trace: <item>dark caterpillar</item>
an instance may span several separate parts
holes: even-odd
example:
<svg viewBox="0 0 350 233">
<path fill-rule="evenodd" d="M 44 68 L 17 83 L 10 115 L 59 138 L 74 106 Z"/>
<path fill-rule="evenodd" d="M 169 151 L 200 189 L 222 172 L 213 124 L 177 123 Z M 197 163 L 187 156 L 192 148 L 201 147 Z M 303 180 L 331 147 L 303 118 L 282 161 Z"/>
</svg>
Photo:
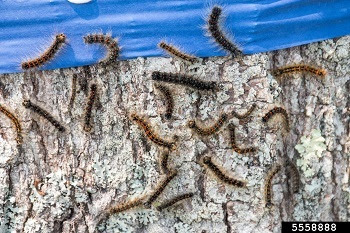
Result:
<svg viewBox="0 0 350 233">
<path fill-rule="evenodd" d="M 258 150 L 254 147 L 244 148 L 239 148 L 236 143 L 235 132 L 235 126 L 233 124 L 229 124 L 228 127 L 230 132 L 231 144 L 234 151 L 240 154 L 251 153 L 255 152 Z"/>
<path fill-rule="evenodd" d="M 298 193 L 300 185 L 300 175 L 298 170 L 295 164 L 287 157 L 286 160 L 286 166 L 288 173 L 287 177 L 290 177 L 292 180 L 292 189 L 294 193 Z"/>
<path fill-rule="evenodd" d="M 87 132 L 91 131 L 92 127 L 91 122 L 91 114 L 94 103 L 96 98 L 97 92 L 97 86 L 96 84 L 92 84 L 90 88 L 90 96 L 89 94 L 88 100 L 85 111 L 84 124 L 84 130 Z"/>
<path fill-rule="evenodd" d="M 167 150 L 166 152 L 162 153 L 160 161 L 160 165 L 162 173 L 167 174 L 169 173 L 168 163 L 169 153 Z"/>
<path fill-rule="evenodd" d="M 270 110 L 270 111 L 266 113 L 262 119 L 263 122 L 265 123 L 269 121 L 275 114 L 280 114 L 284 117 L 285 121 L 285 127 L 288 132 L 290 130 L 289 123 L 289 118 L 287 113 L 285 109 L 281 107 L 274 107 L 274 108 Z"/>
<path fill-rule="evenodd" d="M 232 111 L 232 115 L 237 118 L 239 119 L 243 119 L 248 117 L 255 109 L 257 105 L 255 103 L 245 112 L 247 113 L 241 114 L 236 113 L 238 112 Z"/>
<path fill-rule="evenodd" d="M 271 169 L 268 173 L 268 174 L 265 181 L 265 199 L 266 205 L 264 205 L 268 208 L 271 208 L 272 206 L 272 180 L 276 174 L 280 171 L 281 167 L 279 164 L 278 164 L 271 168 Z"/>
<path fill-rule="evenodd" d="M 218 88 L 216 82 L 207 82 L 199 80 L 191 76 L 178 74 L 170 73 L 156 71 L 152 73 L 152 79 L 156 81 L 160 81 L 165 82 L 177 84 L 187 86 L 196 89 L 205 91 L 216 91 Z"/>
<path fill-rule="evenodd" d="M 155 85 L 155 86 L 164 96 L 165 97 L 167 106 L 165 116 L 166 119 L 170 119 L 172 115 L 174 107 L 174 103 L 173 96 L 170 90 L 166 86 L 158 84 Z"/>
<path fill-rule="evenodd" d="M 156 207 L 158 211 L 162 211 L 162 210 L 171 206 L 182 200 L 193 197 L 194 193 L 185 193 L 187 194 L 180 195 L 173 198 Z"/>
<path fill-rule="evenodd" d="M 76 94 L 77 78 L 77 74 L 73 74 L 72 81 L 72 90 L 71 97 L 69 103 L 69 105 L 68 105 L 70 109 L 72 108 L 75 100 Z"/>
<path fill-rule="evenodd" d="M 220 117 L 218 121 L 213 125 L 209 127 L 205 128 L 199 127 L 194 120 L 190 120 L 188 123 L 189 128 L 194 129 L 197 133 L 201 135 L 206 136 L 213 134 L 219 131 L 219 130 L 227 120 L 228 117 L 227 114 L 223 113 Z"/>
<path fill-rule="evenodd" d="M 17 144 L 21 144 L 23 141 L 22 133 L 22 129 L 18 119 L 8 110 L 0 104 L 0 111 L 8 117 L 12 122 L 15 127 L 17 135 L 16 140 Z"/>
<path fill-rule="evenodd" d="M 158 46 L 163 49 L 170 54 L 174 56 L 182 59 L 189 62 L 193 63 L 199 60 L 195 57 L 187 54 L 179 50 L 179 49 L 172 45 L 168 44 L 163 41 L 159 43 Z"/>
<path fill-rule="evenodd" d="M 142 204 L 145 198 L 144 196 L 137 198 L 124 203 L 119 204 L 111 208 L 108 212 L 110 214 L 114 214 L 122 212 L 138 206 Z"/>
</svg>

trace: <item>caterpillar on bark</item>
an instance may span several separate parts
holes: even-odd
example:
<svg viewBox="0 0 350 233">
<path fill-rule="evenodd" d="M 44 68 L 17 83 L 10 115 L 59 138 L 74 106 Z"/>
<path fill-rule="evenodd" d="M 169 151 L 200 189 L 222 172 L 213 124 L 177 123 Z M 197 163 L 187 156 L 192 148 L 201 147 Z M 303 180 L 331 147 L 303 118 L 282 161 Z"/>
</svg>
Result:
<svg viewBox="0 0 350 233">
<path fill-rule="evenodd" d="M 223 113 L 219 118 L 218 121 L 211 126 L 205 128 L 198 125 L 194 120 L 190 120 L 188 123 L 188 127 L 192 129 L 199 134 L 204 136 L 208 136 L 213 134 L 219 131 L 220 129 L 227 120 L 228 118 L 227 114 Z"/>
<path fill-rule="evenodd" d="M 162 211 L 162 210 L 167 208 L 185 199 L 193 197 L 194 193 L 185 193 L 187 194 L 183 194 L 175 197 L 167 201 L 156 207 L 158 211 Z"/>
<path fill-rule="evenodd" d="M 267 208 L 271 208 L 272 206 L 272 181 L 275 175 L 280 171 L 281 167 L 282 166 L 278 164 L 274 166 L 273 166 L 268 173 L 265 180 L 265 187 L 264 185 L 265 193 L 265 205 Z"/>
<path fill-rule="evenodd" d="M 273 70 L 272 73 L 274 76 L 278 77 L 289 74 L 294 73 L 310 73 L 315 75 L 321 78 L 323 78 L 326 76 L 327 72 L 325 69 L 313 67 L 313 66 L 302 64 L 297 64 L 299 65 L 294 65 L 281 67 Z"/>
<path fill-rule="evenodd" d="M 22 131 L 21 125 L 17 117 L 13 114 L 10 111 L 0 104 L 0 111 L 10 119 L 15 127 L 15 128 L 17 135 L 15 139 L 17 143 L 17 144 L 21 144 L 23 142 Z"/>
<path fill-rule="evenodd" d="M 232 123 L 228 125 L 228 126 L 230 133 L 231 145 L 234 151 L 240 154 L 253 153 L 257 151 L 258 150 L 254 147 L 242 148 L 238 147 L 236 143 L 235 131 L 235 127 Z"/>
</svg>

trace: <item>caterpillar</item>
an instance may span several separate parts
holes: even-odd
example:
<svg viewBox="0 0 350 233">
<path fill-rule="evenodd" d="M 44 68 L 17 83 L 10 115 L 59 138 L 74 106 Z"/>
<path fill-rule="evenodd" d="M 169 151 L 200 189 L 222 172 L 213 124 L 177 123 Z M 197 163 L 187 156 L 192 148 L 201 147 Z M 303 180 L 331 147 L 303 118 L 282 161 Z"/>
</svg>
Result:
<svg viewBox="0 0 350 233">
<path fill-rule="evenodd" d="M 287 113 L 285 109 L 281 107 L 274 107 L 274 108 L 270 110 L 270 111 L 266 113 L 262 119 L 262 120 L 264 123 L 268 122 L 271 118 L 272 117 L 276 114 L 280 114 L 284 117 L 285 123 L 285 127 L 288 132 L 290 130 L 289 123 L 289 118 Z"/>
<path fill-rule="evenodd" d="M 169 152 L 167 151 L 163 153 L 162 154 L 160 160 L 160 165 L 162 173 L 167 174 L 169 173 L 168 164 Z"/>
<path fill-rule="evenodd" d="M 217 165 L 213 162 L 211 157 L 207 156 L 206 155 L 203 159 L 203 163 L 222 181 L 225 183 L 235 186 L 240 187 L 244 187 L 246 186 L 246 182 L 245 181 L 241 181 L 234 178 L 232 178 L 226 175 L 225 172 L 220 170 Z"/>
<path fill-rule="evenodd" d="M 228 127 L 230 132 L 231 144 L 234 151 L 240 154 L 253 153 L 257 151 L 258 150 L 254 147 L 244 148 L 239 148 L 236 144 L 235 131 L 235 127 L 232 123 L 228 125 Z"/>
<path fill-rule="evenodd" d="M 8 117 L 12 122 L 15 127 L 17 135 L 15 141 L 16 139 L 17 144 L 21 144 L 23 141 L 22 133 L 22 129 L 19 120 L 12 113 L 3 106 L 0 103 L 0 111 Z"/>
<path fill-rule="evenodd" d="M 177 171 L 175 169 L 173 172 L 172 170 L 168 176 L 161 182 L 160 183 L 154 191 L 150 196 L 149 198 L 144 204 L 148 209 L 151 205 L 159 196 L 164 190 L 170 181 L 177 175 Z"/>
<path fill-rule="evenodd" d="M 300 183 L 300 175 L 298 170 L 295 164 L 287 157 L 286 160 L 287 170 L 289 170 L 288 173 L 288 178 L 289 176 L 292 180 L 292 189 L 294 193 L 297 193 L 299 191 Z"/>
<path fill-rule="evenodd" d="M 193 63 L 198 61 L 199 60 L 195 57 L 187 54 L 179 50 L 179 49 L 172 45 L 168 44 L 163 41 L 162 41 L 157 45 L 171 55 L 175 56 L 176 57 L 180 58 L 186 61 Z"/>
<path fill-rule="evenodd" d="M 174 103 L 173 96 L 170 90 L 166 86 L 157 84 L 157 85 L 154 86 L 165 96 L 167 106 L 165 115 L 166 119 L 170 119 L 172 115 L 174 107 Z"/>
<path fill-rule="evenodd" d="M 131 115 L 131 119 L 137 123 L 144 131 L 146 135 L 150 140 L 156 144 L 167 148 L 172 151 L 176 149 L 176 145 L 175 142 L 172 142 L 164 140 L 158 135 L 154 132 L 150 125 L 143 119 L 134 113 L 132 114 Z"/>
<path fill-rule="evenodd" d="M 200 90 L 207 91 L 216 91 L 218 88 L 217 83 L 213 81 L 211 82 L 205 82 L 193 77 L 193 76 L 170 73 L 156 71 L 152 73 L 152 79 L 156 81 L 160 81 L 165 82 L 181 85 Z"/>
<path fill-rule="evenodd" d="M 244 114 L 240 114 L 234 111 L 232 111 L 232 115 L 237 118 L 239 119 L 243 119 L 248 117 L 255 109 L 257 105 L 254 103 Z"/>
<path fill-rule="evenodd" d="M 278 164 L 274 166 L 273 166 L 268 173 L 268 174 L 265 180 L 265 187 L 264 185 L 265 191 L 265 200 L 266 204 L 264 205 L 268 208 L 271 208 L 272 206 L 272 180 L 276 174 L 280 171 L 281 167 L 282 166 Z"/>
<path fill-rule="evenodd" d="M 23 106 L 26 108 L 31 110 L 35 112 L 46 119 L 48 121 L 57 128 L 60 132 L 64 132 L 65 130 L 65 128 L 52 116 L 45 110 L 38 106 L 34 104 L 29 100 L 24 100 L 23 102 Z"/>
<path fill-rule="evenodd" d="M 167 208 L 177 203 L 178 202 L 183 200 L 189 198 L 193 197 L 194 193 L 185 193 L 187 194 L 180 195 L 173 198 L 156 207 L 156 208 L 158 211 L 162 211 L 162 210 Z"/>
<path fill-rule="evenodd" d="M 207 29 L 210 35 L 215 41 L 218 45 L 219 45 L 225 50 L 231 53 L 233 55 L 231 56 L 236 56 L 241 55 L 242 52 L 240 50 L 234 43 L 229 40 L 222 30 L 219 25 L 220 17 L 222 13 L 222 8 L 218 6 L 214 6 L 208 19 L 207 25 Z"/>
<path fill-rule="evenodd" d="M 142 196 L 137 198 L 136 198 L 127 202 L 119 204 L 109 209 L 108 213 L 110 214 L 114 214 L 122 212 L 126 210 L 128 210 L 138 206 L 142 204 L 145 198 L 146 197 Z"/>
<path fill-rule="evenodd" d="M 85 43 L 88 44 L 98 43 L 104 45 L 108 50 L 108 52 L 105 58 L 99 61 L 99 63 L 107 65 L 110 64 L 116 60 L 119 56 L 120 48 L 119 48 L 117 39 L 115 39 L 108 35 L 100 34 L 90 34 L 83 37 Z"/>
<path fill-rule="evenodd" d="M 73 74 L 72 83 L 72 91 L 71 96 L 68 107 L 70 108 L 74 107 L 73 106 L 76 95 L 77 78 L 77 74 Z"/>
<path fill-rule="evenodd" d="M 313 74 L 322 78 L 323 78 L 326 76 L 327 72 L 325 69 L 317 68 L 307 65 L 302 64 L 298 64 L 298 65 L 287 66 L 278 68 L 272 71 L 272 74 L 277 77 L 285 75 L 291 73 L 301 72 L 305 72 Z"/>
<path fill-rule="evenodd" d="M 87 132 L 91 131 L 92 128 L 91 123 L 91 116 L 92 108 L 94 104 L 96 98 L 97 92 L 97 86 L 96 84 L 92 84 L 90 88 L 90 94 L 88 98 L 88 100 L 85 111 L 84 124 L 84 130 Z"/>
<path fill-rule="evenodd" d="M 197 124 L 194 120 L 190 120 L 188 123 L 188 127 L 195 130 L 198 134 L 205 136 L 207 136 L 215 133 L 219 131 L 219 130 L 227 120 L 228 118 L 227 114 L 223 113 L 219 118 L 217 122 L 213 125 L 206 128 L 203 128 L 197 125 Z"/>
<path fill-rule="evenodd" d="M 62 33 L 57 35 L 56 35 L 54 40 L 50 47 L 41 55 L 37 58 L 23 62 L 21 64 L 22 69 L 26 70 L 34 68 L 39 67 L 52 60 L 54 57 L 63 46 L 66 42 L 66 35 Z"/>
</svg>

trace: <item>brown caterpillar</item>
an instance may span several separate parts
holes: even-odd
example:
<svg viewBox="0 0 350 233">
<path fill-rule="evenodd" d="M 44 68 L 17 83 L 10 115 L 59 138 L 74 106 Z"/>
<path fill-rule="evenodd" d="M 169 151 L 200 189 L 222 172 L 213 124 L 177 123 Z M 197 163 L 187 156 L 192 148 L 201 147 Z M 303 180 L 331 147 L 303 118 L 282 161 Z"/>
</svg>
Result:
<svg viewBox="0 0 350 233">
<path fill-rule="evenodd" d="M 60 132 L 64 132 L 65 130 L 65 128 L 52 116 L 47 111 L 36 105 L 30 102 L 32 101 L 29 100 L 24 100 L 23 102 L 23 106 L 26 108 L 31 110 L 35 112 L 46 119 L 48 121 L 57 128 Z"/>
<path fill-rule="evenodd" d="M 66 35 L 62 33 L 55 36 L 55 39 L 51 46 L 41 55 L 37 58 L 24 62 L 21 63 L 21 65 L 22 69 L 26 70 L 39 67 L 52 60 L 54 57 L 63 46 L 65 44 L 66 40 Z"/>
<path fill-rule="evenodd" d="M 169 153 L 167 150 L 166 152 L 162 153 L 160 160 L 160 165 L 162 173 L 167 174 L 169 173 L 168 163 Z"/>
<path fill-rule="evenodd" d="M 272 71 L 272 74 L 277 77 L 285 75 L 290 73 L 303 72 L 310 73 L 320 77 L 323 78 L 326 76 L 327 72 L 325 69 L 317 68 L 307 65 L 302 64 L 298 64 L 298 65 L 287 66 L 278 68 Z"/>
<path fill-rule="evenodd" d="M 272 180 L 276 174 L 280 171 L 281 167 L 278 163 L 277 165 L 276 165 L 270 169 L 267 176 L 265 180 L 265 187 L 264 185 L 265 191 L 265 199 L 266 205 L 264 205 L 268 208 L 271 208 L 272 206 Z"/>
<path fill-rule="evenodd" d="M 162 41 L 157 45 L 161 48 L 165 50 L 169 54 L 182 59 L 189 62 L 193 63 L 198 61 L 199 60 L 195 57 L 187 54 L 179 50 L 179 49 L 172 45 L 168 44 L 163 41 Z"/>
<path fill-rule="evenodd" d="M 225 174 L 226 172 L 220 170 L 216 164 L 214 163 L 213 162 L 211 157 L 207 156 L 206 155 L 203 159 L 203 163 L 222 181 L 225 183 L 235 186 L 240 187 L 244 187 L 246 186 L 246 182 L 245 181 L 241 181 L 230 177 Z"/>
<path fill-rule="evenodd" d="M 171 142 L 164 140 L 152 130 L 151 126 L 143 119 L 134 113 L 132 114 L 131 115 L 131 119 L 137 123 L 144 131 L 147 137 L 154 143 L 167 148 L 172 151 L 176 149 L 176 145 L 175 142 Z"/>
<path fill-rule="evenodd" d="M 294 193 L 298 193 L 300 185 L 300 175 L 298 170 L 295 164 L 287 157 L 286 160 L 286 165 L 288 173 L 287 177 L 290 177 L 292 180 L 292 189 Z"/>
<path fill-rule="evenodd" d="M 119 48 L 117 39 L 115 39 L 108 35 L 100 34 L 90 34 L 83 37 L 85 43 L 88 44 L 98 43 L 104 45 L 108 50 L 108 52 L 105 58 L 100 61 L 99 62 L 99 63 L 107 65 L 112 63 L 112 62 L 116 61 L 119 56 L 119 52 L 120 50 Z"/>
<path fill-rule="evenodd" d="M 156 207 L 158 211 L 160 211 L 173 205 L 180 201 L 184 200 L 185 199 L 193 197 L 194 193 L 185 193 L 187 194 L 180 195 L 173 198 Z"/>
<path fill-rule="evenodd" d="M 0 111 L 8 117 L 12 122 L 15 127 L 17 135 L 15 141 L 16 139 L 17 144 L 21 144 L 23 141 L 22 133 L 22 129 L 18 119 L 8 110 L 3 106 L 0 103 Z"/>
<path fill-rule="evenodd" d="M 274 107 L 274 108 L 270 110 L 270 111 L 266 113 L 262 119 L 262 120 L 264 123 L 268 122 L 271 118 L 272 117 L 276 114 L 280 114 L 284 117 L 285 123 L 285 127 L 288 132 L 290 130 L 289 123 L 289 118 L 287 113 L 285 109 L 281 107 Z"/>
<path fill-rule="evenodd" d="M 90 88 L 90 94 L 88 98 L 88 100 L 85 111 L 84 124 L 84 129 L 86 132 L 90 132 L 92 128 L 91 121 L 91 114 L 94 103 L 96 98 L 97 92 L 97 86 L 96 84 L 92 84 Z"/>
<path fill-rule="evenodd" d="M 228 127 L 230 132 L 231 144 L 234 151 L 240 154 L 251 153 L 255 152 L 258 150 L 254 147 L 244 148 L 239 148 L 236 144 L 235 131 L 235 127 L 232 123 L 228 125 Z"/>
<path fill-rule="evenodd" d="M 77 74 L 73 74 L 72 83 L 72 90 L 71 97 L 69 103 L 69 105 L 68 105 L 70 109 L 73 107 L 74 102 L 76 95 L 77 78 Z"/>
<path fill-rule="evenodd" d="M 239 119 L 243 119 L 248 117 L 255 109 L 257 105 L 255 103 L 245 112 L 247 113 L 241 114 L 240 114 L 234 111 L 232 111 L 232 115 L 237 118 Z"/>
<path fill-rule="evenodd" d="M 148 209 L 151 205 L 158 197 L 164 190 L 170 181 L 177 175 L 177 171 L 173 170 L 175 171 L 171 171 L 169 175 L 167 175 L 166 179 L 159 183 L 159 184 L 152 194 L 150 196 L 148 200 L 144 204 Z"/>
<path fill-rule="evenodd" d="M 234 43 L 230 41 L 220 27 L 219 24 L 220 17 L 222 13 L 222 8 L 218 6 L 214 6 L 208 19 L 207 25 L 207 29 L 210 35 L 215 41 L 216 43 L 226 50 L 232 54 L 232 56 L 237 56 L 241 55 L 242 52 L 240 50 Z"/>
<path fill-rule="evenodd" d="M 219 130 L 227 120 L 228 117 L 227 114 L 223 113 L 220 117 L 218 121 L 213 125 L 209 127 L 205 128 L 198 126 L 194 120 L 190 120 L 188 123 L 188 127 L 195 130 L 198 134 L 205 136 L 207 136 L 215 133 L 219 131 Z"/>
<path fill-rule="evenodd" d="M 145 198 L 146 197 L 142 196 L 137 198 L 136 198 L 127 202 L 119 204 L 109 209 L 108 213 L 110 214 L 114 214 L 122 212 L 126 210 L 128 210 L 138 206 L 142 204 Z"/>
<path fill-rule="evenodd" d="M 158 84 L 155 85 L 155 86 L 164 96 L 165 97 L 167 106 L 165 115 L 166 119 L 170 119 L 172 115 L 174 107 L 174 103 L 173 96 L 170 90 L 166 86 Z"/>
</svg>

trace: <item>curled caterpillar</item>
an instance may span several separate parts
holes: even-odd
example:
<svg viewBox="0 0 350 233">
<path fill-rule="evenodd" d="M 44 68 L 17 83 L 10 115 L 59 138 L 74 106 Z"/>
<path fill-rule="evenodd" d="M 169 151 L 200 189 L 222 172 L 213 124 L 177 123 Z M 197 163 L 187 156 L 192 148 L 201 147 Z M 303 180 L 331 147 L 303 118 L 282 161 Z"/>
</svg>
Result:
<svg viewBox="0 0 350 233">
<path fill-rule="evenodd" d="M 236 145 L 235 130 L 235 126 L 233 124 L 229 124 L 228 127 L 230 132 L 231 144 L 234 151 L 240 154 L 251 153 L 251 152 L 253 153 L 257 151 L 258 150 L 254 147 L 244 148 L 240 148 Z"/>
<path fill-rule="evenodd" d="M 55 39 L 51 46 L 41 55 L 37 58 L 27 61 L 21 63 L 21 65 L 22 69 L 26 70 L 39 67 L 52 60 L 57 53 L 63 46 L 66 42 L 66 35 L 62 33 L 55 36 Z"/>
<path fill-rule="evenodd" d="M 71 97 L 69 103 L 69 105 L 68 105 L 70 109 L 73 107 L 74 102 L 76 95 L 77 78 L 77 74 L 73 74 L 72 81 L 72 90 Z"/>
<path fill-rule="evenodd" d="M 225 172 L 220 170 L 216 164 L 214 163 L 213 162 L 211 157 L 207 156 L 206 155 L 203 159 L 203 163 L 222 181 L 225 183 L 235 186 L 240 187 L 244 187 L 246 186 L 246 182 L 245 181 L 241 181 L 234 178 L 232 178 L 225 174 Z"/>
<path fill-rule="evenodd" d="M 300 65 L 296 65 L 281 67 L 276 69 L 272 71 L 272 74 L 277 77 L 285 75 L 291 73 L 301 72 L 305 72 L 313 74 L 322 78 L 323 78 L 326 76 L 327 72 L 325 69 L 317 68 L 308 65 L 298 64 Z"/>
<path fill-rule="evenodd" d="M 223 113 L 215 124 L 209 127 L 205 128 L 199 127 L 194 120 L 190 120 L 188 123 L 189 128 L 194 129 L 197 133 L 201 135 L 206 136 L 213 134 L 219 131 L 219 130 L 227 120 L 228 118 L 227 114 Z"/>
<path fill-rule="evenodd" d="M 265 180 L 265 187 L 264 185 L 265 191 L 265 199 L 266 205 L 264 205 L 268 208 L 271 208 L 272 206 L 272 180 L 276 174 L 280 171 L 281 167 L 279 164 L 278 164 L 271 168 L 271 169 L 268 173 L 268 174 Z"/>
<path fill-rule="evenodd" d="M 219 25 L 220 17 L 222 13 L 222 8 L 218 6 L 214 6 L 208 19 L 207 25 L 207 29 L 210 35 L 215 41 L 216 43 L 226 50 L 232 54 L 232 56 L 236 56 L 241 55 L 242 52 L 240 50 L 234 43 L 230 41 L 222 30 Z"/>
<path fill-rule="evenodd" d="M 193 63 L 198 61 L 199 60 L 195 57 L 187 54 L 179 50 L 179 49 L 172 45 L 168 44 L 163 41 L 159 43 L 158 46 L 163 49 L 168 53 L 173 56 L 177 57 L 189 62 Z"/>
<path fill-rule="evenodd" d="M 168 163 L 169 153 L 167 150 L 166 152 L 162 153 L 160 160 L 160 165 L 162 173 L 167 174 L 169 173 Z"/>
<path fill-rule="evenodd" d="M 22 129 L 19 120 L 8 110 L 3 106 L 0 103 L 0 111 L 8 117 L 12 122 L 15 127 L 17 135 L 15 141 L 16 139 L 17 144 L 21 144 L 23 140 L 22 133 Z"/>
<path fill-rule="evenodd" d="M 298 170 L 295 164 L 287 157 L 286 160 L 286 169 L 288 173 L 288 176 L 286 177 L 290 177 L 292 180 L 292 189 L 294 193 L 297 193 L 299 191 L 300 183 L 300 175 Z"/>
<path fill-rule="evenodd" d="M 163 85 L 158 84 L 154 86 L 165 96 L 167 106 L 165 116 L 168 119 L 170 119 L 172 115 L 174 107 L 174 103 L 173 96 L 171 92 L 167 87 Z"/>
<path fill-rule="evenodd" d="M 161 181 L 157 187 L 154 191 L 150 196 L 148 200 L 144 204 L 148 209 L 151 205 L 159 196 L 164 190 L 170 181 L 177 175 L 177 171 L 173 170 L 165 179 L 166 180 Z"/>
<path fill-rule="evenodd" d="M 109 209 L 108 213 L 110 214 L 114 214 L 122 212 L 133 208 L 142 205 L 145 198 L 146 197 L 142 196 L 137 198 L 136 198 L 132 200 L 119 204 Z"/>
<path fill-rule="evenodd" d="M 187 194 L 180 195 L 173 198 L 156 207 L 158 211 L 160 211 L 169 207 L 185 199 L 193 197 L 194 193 L 185 193 Z"/>
<path fill-rule="evenodd" d="M 243 119 L 248 117 L 255 109 L 257 105 L 255 103 L 245 112 L 247 113 L 241 114 L 240 114 L 234 111 L 232 111 L 232 115 L 237 118 L 239 119 Z"/>
<path fill-rule="evenodd" d="M 131 115 L 131 119 L 137 123 L 144 131 L 147 137 L 154 143 L 167 148 L 170 150 L 174 150 L 176 149 L 176 145 L 175 142 L 170 142 L 163 139 L 157 134 L 153 131 L 150 125 L 143 119 L 134 113 L 132 114 Z"/>
<path fill-rule="evenodd" d="M 191 76 L 178 74 L 170 73 L 156 71 L 152 73 L 152 79 L 156 81 L 160 81 L 165 82 L 182 85 L 190 87 L 196 89 L 206 91 L 216 91 L 218 87 L 216 82 L 208 82 L 202 81 Z"/>
<path fill-rule="evenodd" d="M 91 116 L 92 108 L 94 104 L 96 98 L 97 92 L 97 86 L 96 84 L 92 84 L 90 90 L 90 94 L 88 98 L 88 100 L 85 111 L 84 124 L 84 130 L 87 132 L 91 131 L 92 128 L 91 123 Z"/>
<path fill-rule="evenodd" d="M 112 63 L 112 62 L 116 61 L 119 56 L 119 51 L 120 51 L 117 40 L 108 35 L 100 34 L 90 34 L 83 37 L 85 43 L 88 44 L 98 43 L 104 45 L 108 50 L 108 52 L 105 58 L 100 61 L 99 63 L 107 65 Z"/>
<path fill-rule="evenodd" d="M 48 121 L 57 128 L 60 132 L 64 132 L 65 130 L 65 128 L 52 116 L 45 110 L 38 106 L 34 104 L 29 100 L 24 100 L 23 102 L 23 106 L 26 108 L 31 110 L 35 112 L 46 119 Z"/>
<path fill-rule="evenodd" d="M 285 109 L 281 107 L 274 107 L 274 108 L 270 110 L 270 111 L 266 113 L 262 119 L 263 122 L 265 123 L 269 121 L 275 114 L 280 114 L 284 117 L 285 123 L 285 127 L 288 132 L 290 130 L 289 123 L 289 118 L 287 113 Z"/>
</svg>

